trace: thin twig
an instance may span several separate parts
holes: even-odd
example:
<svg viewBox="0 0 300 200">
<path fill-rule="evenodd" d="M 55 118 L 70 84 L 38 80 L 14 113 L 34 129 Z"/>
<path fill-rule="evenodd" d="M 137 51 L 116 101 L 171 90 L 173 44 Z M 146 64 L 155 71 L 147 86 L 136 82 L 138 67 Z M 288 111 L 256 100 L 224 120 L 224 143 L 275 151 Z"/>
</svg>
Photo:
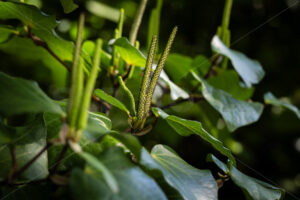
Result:
<svg viewBox="0 0 300 200">
<path fill-rule="evenodd" d="M 58 167 L 64 157 L 64 156 L 67 151 L 69 146 L 67 140 L 66 143 L 63 148 L 61 152 L 60 153 L 58 158 L 54 164 L 54 165 L 51 171 L 53 171 L 50 173 L 56 173 Z"/>
<path fill-rule="evenodd" d="M 11 179 L 11 182 L 13 182 L 26 170 L 47 150 L 51 145 L 52 147 L 52 144 L 51 143 L 47 143 L 45 147 L 43 147 L 37 155 L 36 155 L 21 168 L 14 174 L 13 175 Z"/>
</svg>

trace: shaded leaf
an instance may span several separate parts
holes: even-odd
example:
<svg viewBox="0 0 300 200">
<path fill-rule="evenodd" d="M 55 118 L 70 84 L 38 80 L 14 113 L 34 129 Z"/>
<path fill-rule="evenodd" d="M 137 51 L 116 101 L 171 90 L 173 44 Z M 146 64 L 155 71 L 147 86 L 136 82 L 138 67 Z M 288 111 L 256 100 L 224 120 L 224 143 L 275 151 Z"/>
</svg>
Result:
<svg viewBox="0 0 300 200">
<path fill-rule="evenodd" d="M 44 120 L 41 114 L 36 116 L 36 117 L 32 122 L 27 125 L 23 127 L 9 127 L 11 136 L 10 144 L 14 146 L 16 159 L 19 167 L 20 168 L 26 164 L 29 161 L 46 146 L 46 134 L 47 134 Z M 48 176 L 48 163 L 47 152 L 45 152 L 25 171 L 21 174 L 20 178 L 31 181 L 40 179 L 44 178 Z M 8 145 L 0 145 L 0 179 L 8 178 L 7 177 L 12 167 L 12 160 L 10 151 Z"/>
<path fill-rule="evenodd" d="M 72 1 L 74 0 L 60 0 L 61 3 L 63 7 L 65 13 L 69 13 L 77 9 L 78 7 L 79 6 Z"/>
<path fill-rule="evenodd" d="M 200 136 L 203 139 L 208 142 L 217 150 L 221 153 L 226 156 L 235 164 L 235 159 L 232 154 L 230 150 L 223 145 L 223 143 L 215 138 L 205 130 L 200 122 L 189 120 L 183 119 L 173 115 L 169 115 L 160 109 L 158 108 L 154 108 L 152 109 L 156 116 L 160 115 L 159 116 L 166 120 L 169 125 L 179 134 L 183 136 L 189 136 L 193 134 Z"/>
<path fill-rule="evenodd" d="M 251 87 L 252 84 L 256 84 L 260 82 L 263 77 L 264 77 L 265 73 L 261 65 L 258 61 L 252 60 L 247 57 L 243 54 L 237 51 L 229 49 L 220 39 L 218 36 L 214 36 L 212 40 L 211 44 L 213 51 L 214 51 L 227 57 L 231 60 L 232 64 L 235 69 L 239 74 L 247 86 L 247 87 Z"/>
<path fill-rule="evenodd" d="M 252 200 L 282 200 L 284 197 L 284 190 L 280 188 L 278 188 L 269 184 L 254 178 L 246 175 L 241 172 L 233 166 L 229 164 L 227 164 L 227 166 L 219 160 L 214 156 L 213 155 L 209 155 L 210 159 L 210 161 L 213 161 L 217 166 L 230 176 L 233 182 L 243 190 L 246 196 L 250 196 Z M 226 169 L 226 171 L 223 170 Z"/>
<path fill-rule="evenodd" d="M 85 159 L 85 160 L 88 164 L 89 165 L 99 173 L 102 174 L 105 181 L 113 193 L 117 193 L 119 190 L 118 184 L 115 178 L 102 162 L 96 158 L 92 155 L 88 153 L 84 152 L 80 152 L 79 154 L 81 157 Z"/>
<path fill-rule="evenodd" d="M 138 167 L 128 160 L 121 149 L 114 147 L 116 148 L 111 148 L 104 152 L 99 158 L 103 164 L 107 167 L 118 182 L 119 188 L 119 193 L 113 193 L 109 190 L 107 185 L 101 176 L 96 172 L 90 172 L 88 169 L 86 173 L 78 169 L 73 170 L 72 172 L 70 184 L 72 189 L 73 197 L 75 199 L 93 199 L 97 200 L 114 199 L 130 199 L 149 200 L 166 199 L 164 194 L 154 180 L 146 174 Z"/>
<path fill-rule="evenodd" d="M 145 67 L 146 63 L 146 58 L 138 49 L 131 45 L 127 38 L 123 37 L 112 42 L 111 44 L 114 45 L 115 49 L 120 55 L 123 60 L 127 62 L 127 64 L 135 66 L 144 67 Z"/>
<path fill-rule="evenodd" d="M 296 114 L 299 119 L 300 119 L 300 112 L 298 108 L 290 103 L 284 101 L 277 98 L 270 92 L 269 92 L 264 95 L 264 100 L 266 104 L 270 104 L 276 106 L 284 107 L 284 108 L 288 109 Z"/>
<path fill-rule="evenodd" d="M 235 99 L 229 94 L 222 90 L 216 89 L 211 86 L 204 80 L 193 72 L 192 73 L 196 80 L 202 83 L 202 93 L 204 97 L 210 104 L 212 106 L 221 114 L 229 130 L 229 131 L 233 131 L 240 127 L 253 123 L 257 121 L 261 115 L 263 110 L 263 105 L 260 103 L 255 103 L 257 102 L 251 103 Z"/>
<path fill-rule="evenodd" d="M 125 112 L 129 115 L 130 112 L 129 111 L 125 106 L 124 104 L 119 101 L 119 100 L 115 98 L 110 95 L 109 95 L 102 90 L 100 89 L 96 89 L 95 91 L 95 95 L 99 98 L 116 107 Z"/>
<path fill-rule="evenodd" d="M 0 113 L 7 115 L 13 115 L 27 113 L 36 113 L 45 112 L 56 113 L 61 115 L 65 115 L 61 108 L 42 91 L 38 86 L 36 82 L 25 80 L 20 78 L 16 78 L 12 77 L 0 72 L 0 91 L 1 95 L 0 108 Z"/>
<path fill-rule="evenodd" d="M 205 199 L 210 200 L 214 200 L 218 199 L 217 194 L 218 188 L 216 182 L 213 177 L 209 170 L 201 170 L 193 167 L 180 158 L 173 150 L 168 147 L 161 145 L 157 145 L 152 148 L 151 155 L 144 149 L 142 150 L 141 163 L 146 169 L 151 170 L 160 170 L 164 178 L 167 183 L 178 191 L 184 199 L 189 200 Z"/>
<path fill-rule="evenodd" d="M 226 70 L 226 71 L 219 72 L 217 76 L 210 77 L 207 81 L 208 84 L 217 89 L 223 90 L 228 93 L 234 98 L 241 100 L 248 100 L 252 96 L 254 92 L 254 88 L 247 88 L 244 84 L 243 82 L 240 82 L 238 74 L 233 70 Z"/>
</svg>

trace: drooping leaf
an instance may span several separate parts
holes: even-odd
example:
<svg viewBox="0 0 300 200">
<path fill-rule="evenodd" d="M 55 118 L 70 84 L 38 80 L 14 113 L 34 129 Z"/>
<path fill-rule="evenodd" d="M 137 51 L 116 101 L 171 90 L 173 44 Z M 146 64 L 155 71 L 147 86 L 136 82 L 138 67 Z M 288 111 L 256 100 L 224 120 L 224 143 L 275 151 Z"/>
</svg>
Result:
<svg viewBox="0 0 300 200">
<path fill-rule="evenodd" d="M 199 136 L 203 139 L 208 142 L 217 150 L 221 153 L 229 158 L 231 162 L 235 164 L 235 159 L 232 154 L 230 150 L 223 145 L 223 143 L 215 138 L 205 130 L 200 122 L 189 120 L 183 119 L 179 117 L 173 115 L 169 115 L 160 109 L 158 108 L 153 108 L 152 110 L 156 116 L 159 116 L 166 120 L 169 125 L 179 134 L 183 136 L 188 136 L 194 134 Z"/>
<path fill-rule="evenodd" d="M 233 70 L 226 70 L 226 71 L 219 72 L 217 76 L 210 77 L 207 81 L 208 84 L 217 89 L 223 90 L 228 93 L 234 98 L 241 100 L 248 100 L 252 96 L 254 92 L 254 88 L 248 88 L 243 84 L 245 83 L 240 82 L 238 74 Z"/>
<path fill-rule="evenodd" d="M 106 183 L 109 187 L 113 193 L 118 193 L 119 189 L 119 187 L 117 181 L 114 176 L 101 161 L 96 158 L 92 155 L 88 153 L 84 152 L 80 152 L 79 155 L 85 159 L 85 160 L 88 164 L 89 165 L 100 174 L 104 176 L 103 177 Z"/>
<path fill-rule="evenodd" d="M 95 95 L 99 98 L 114 106 L 127 113 L 128 114 L 130 113 L 128 109 L 126 108 L 124 104 L 119 101 L 119 100 L 115 98 L 110 95 L 109 95 L 102 90 L 100 89 L 96 89 L 95 91 Z"/>
<path fill-rule="evenodd" d="M 146 174 L 138 167 L 128 160 L 121 149 L 114 147 L 116 148 L 111 148 L 104 152 L 99 158 L 103 164 L 107 167 L 118 182 L 119 188 L 119 193 L 113 193 L 108 187 L 108 186 L 101 176 L 97 172 L 88 170 L 86 173 L 78 169 L 73 170 L 71 177 L 70 184 L 72 189 L 73 199 L 93 199 L 98 200 L 114 199 L 118 200 L 125 199 L 153 200 L 161 199 L 165 200 L 166 198 L 164 194 L 154 180 Z"/>
<path fill-rule="evenodd" d="M 288 109 L 296 114 L 296 115 L 300 120 L 300 110 L 295 106 L 290 103 L 284 101 L 277 98 L 270 92 L 269 92 L 264 95 L 264 100 L 266 104 L 270 104 L 276 106 L 284 107 L 284 108 Z"/>
<path fill-rule="evenodd" d="M 14 146 L 15 155 L 19 169 L 23 166 L 29 161 L 46 146 L 46 135 L 47 133 L 44 120 L 42 114 L 38 114 L 34 120 L 27 125 L 23 127 L 9 127 L 10 139 L 9 144 L 5 144 L 0 145 L 0 179 L 6 179 L 12 167 L 12 159 L 9 147 L 10 144 Z M 47 152 L 45 152 L 25 171 L 21 174 L 20 179 L 28 181 L 36 180 L 44 178 L 48 176 L 48 163 Z"/>
<path fill-rule="evenodd" d="M 160 80 L 162 80 L 169 86 L 170 90 L 171 99 L 174 100 L 179 99 L 177 98 L 182 98 L 184 99 L 189 97 L 189 94 L 181 88 L 171 81 L 167 75 L 164 71 L 163 69 L 160 75 Z"/>
<path fill-rule="evenodd" d="M 235 69 L 239 74 L 247 86 L 247 87 L 251 87 L 252 84 L 256 84 L 259 83 L 264 76 L 265 73 L 261 65 L 258 61 L 252 60 L 247 57 L 243 54 L 237 51 L 229 49 L 220 39 L 218 36 L 214 36 L 212 40 L 211 44 L 213 51 L 214 51 L 227 57 L 231 60 L 232 64 Z"/>
<path fill-rule="evenodd" d="M 214 200 L 218 199 L 217 194 L 218 188 L 216 182 L 213 177 L 209 170 L 201 170 L 193 167 L 180 158 L 173 150 L 168 147 L 161 145 L 157 145 L 152 148 L 151 155 L 144 149 L 142 150 L 141 159 L 141 163 L 146 169 L 151 170 L 159 170 L 162 174 L 165 180 L 169 185 L 177 190 L 184 199 L 189 200 L 205 199 L 210 200 Z"/>
<path fill-rule="evenodd" d="M 114 46 L 116 50 L 120 55 L 123 60 L 127 62 L 127 64 L 135 66 L 144 67 L 145 67 L 146 63 L 146 58 L 138 49 L 131 45 L 127 38 L 123 37 L 112 42 L 111 44 L 114 45 Z"/>
<path fill-rule="evenodd" d="M 42 91 L 35 82 L 9 76 L 1 72 L 0 73 L 0 91 L 1 95 L 0 108 L 0 113 L 7 115 L 11 115 L 27 113 L 38 113 L 45 112 L 56 113 L 61 115 L 65 115 L 61 108 Z"/>
<path fill-rule="evenodd" d="M 229 94 L 225 91 L 214 88 L 208 84 L 205 80 L 198 76 L 193 72 L 192 73 L 196 80 L 202 83 L 202 93 L 204 97 L 222 116 L 229 130 L 229 131 L 233 131 L 240 127 L 256 122 L 259 118 L 262 113 L 263 109 L 263 105 L 260 103 L 255 103 L 257 102 L 251 103 L 235 99 Z"/>
<path fill-rule="evenodd" d="M 209 155 L 209 161 L 215 162 L 217 166 L 224 172 L 230 176 L 233 182 L 243 190 L 247 198 L 249 196 L 254 200 L 281 200 L 285 197 L 284 196 L 285 193 L 283 189 L 276 187 L 252 177 L 246 175 L 241 172 L 235 167 L 229 164 L 227 164 L 227 166 L 214 156 L 213 155 Z"/>
<path fill-rule="evenodd" d="M 73 0 L 60 0 L 61 3 L 63 7 L 65 13 L 69 13 L 72 12 L 78 8 L 78 5 L 73 2 Z"/>
</svg>

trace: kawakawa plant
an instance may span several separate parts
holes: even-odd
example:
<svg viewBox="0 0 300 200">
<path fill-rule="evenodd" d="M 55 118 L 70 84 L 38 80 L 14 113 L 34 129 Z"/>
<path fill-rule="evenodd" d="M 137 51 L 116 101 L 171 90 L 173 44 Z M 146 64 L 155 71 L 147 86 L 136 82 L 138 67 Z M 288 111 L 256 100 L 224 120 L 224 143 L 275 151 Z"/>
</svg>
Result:
<svg viewBox="0 0 300 200">
<path fill-rule="evenodd" d="M 125 19 L 125 9 L 120 9 L 116 29 L 112 40 L 108 41 L 99 38 L 94 41 L 83 39 L 85 27 L 85 17 L 92 14 L 88 12 L 81 13 L 78 21 L 76 43 L 62 39 L 54 32 L 58 22 L 54 17 L 45 15 L 37 7 L 21 2 L 0 1 L 0 18 L 2 23 L 0 27 L 0 50 L 14 55 L 18 59 L 23 60 L 24 58 L 38 60 L 50 69 L 54 87 L 61 89 L 68 85 L 69 93 L 58 100 L 53 100 L 44 93 L 35 82 L 13 77 L 0 71 L 0 161 L 1 199 L 17 198 L 22 199 L 24 194 L 39 199 L 49 197 L 60 199 L 136 199 L 140 200 L 161 199 L 218 199 L 218 189 L 230 179 L 243 190 L 247 198 L 258 200 L 283 199 L 284 190 L 243 174 L 237 169 L 236 162 L 231 150 L 225 146 L 228 141 L 235 142 L 229 135 L 226 141 L 221 141 L 218 136 L 221 131 L 233 131 L 240 127 L 256 122 L 263 111 L 263 104 L 257 102 L 249 101 L 253 93 L 253 84 L 257 84 L 264 76 L 264 71 L 259 63 L 250 59 L 241 53 L 230 49 L 230 36 L 229 25 L 232 0 L 226 0 L 223 21 L 211 43 L 214 54 L 211 60 L 204 57 L 191 58 L 193 65 L 185 64 L 181 54 L 169 54 L 177 31 L 177 26 L 173 30 L 164 49 L 160 54 L 158 42 L 160 14 L 162 0 L 158 0 L 157 6 L 152 10 L 149 23 L 148 38 L 152 38 L 146 58 L 140 50 L 140 43 L 136 40 L 146 5 L 148 0 L 142 0 L 133 23 L 128 40 L 123 35 L 123 27 Z M 206 160 L 215 163 L 220 169 L 218 174 L 209 170 L 200 170 L 188 164 L 169 147 L 156 143 L 150 153 L 140 143 L 136 136 L 159 134 L 159 130 L 168 131 L 165 125 L 181 136 L 198 135 L 228 160 L 226 164 L 210 153 Z M 300 116 L 298 109 L 268 93 L 265 97 L 266 103 L 286 107 L 294 111 Z M 186 117 L 195 108 L 199 121 L 183 119 L 175 109 L 186 103 L 191 103 L 192 107 L 186 106 L 181 110 Z M 228 87 L 219 88 L 209 78 L 222 79 L 225 73 L 233 80 Z M 216 120 L 211 120 L 202 109 L 209 109 L 227 128 L 216 128 Z M 71 1 L 61 1 L 66 12 L 71 12 L 79 7 Z M 12 47 L 21 49 L 26 47 L 26 51 L 12 51 Z M 164 129 L 157 124 L 158 118 L 164 125 Z M 67 84 L 67 73 L 70 77 L 70 84 Z M 234 69 L 229 69 L 229 59 Z M 238 75 L 244 81 L 241 85 Z M 22 124 L 15 124 L 21 118 Z M 90 5 L 87 10 L 93 12 Z"/>
</svg>

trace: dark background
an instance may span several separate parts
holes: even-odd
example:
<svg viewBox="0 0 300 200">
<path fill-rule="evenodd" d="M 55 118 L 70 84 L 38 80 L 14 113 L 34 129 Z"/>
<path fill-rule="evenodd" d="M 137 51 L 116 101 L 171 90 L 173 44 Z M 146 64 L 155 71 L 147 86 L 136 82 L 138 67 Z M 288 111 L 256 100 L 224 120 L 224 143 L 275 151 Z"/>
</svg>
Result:
<svg viewBox="0 0 300 200">
<path fill-rule="evenodd" d="M 296 4 L 297 0 L 235 0 L 233 6 L 230 28 L 232 36 L 232 48 L 243 52 L 250 57 L 259 60 L 263 65 L 266 75 L 262 82 L 256 87 L 253 99 L 257 101 L 263 101 L 263 94 L 268 91 L 272 91 L 278 97 L 284 96 L 289 98 L 291 102 L 300 107 L 300 22 L 300 2 Z M 230 136 L 243 145 L 243 151 L 236 155 L 239 169 L 247 174 L 286 189 L 291 194 L 286 194 L 286 199 L 300 199 L 300 120 L 292 112 L 273 108 L 268 105 L 258 123 L 239 129 Z M 172 52 L 181 53 L 192 57 L 201 54 L 211 57 L 210 41 L 222 19 L 223 6 L 225 1 L 221 0 L 164 0 L 161 18 L 160 34 L 161 42 L 165 43 L 169 33 L 174 25 L 179 26 L 179 31 Z M 16 60 L 13 56 L 0 52 L 0 58 L 1 70 L 11 74 L 37 80 L 45 90 L 49 90 L 50 79 L 46 71 L 41 69 L 38 64 L 26 63 Z M 212 164 L 205 164 L 204 160 L 207 153 L 213 150 L 200 139 L 194 136 L 182 139 L 171 146 L 189 163 L 201 168 L 208 168 L 218 171 Z M 59 1 L 43 1 L 42 9 L 45 13 L 57 15 L 59 20 L 67 18 L 71 20 L 77 19 L 78 11 L 68 15 L 64 14 Z M 244 199 L 242 192 L 229 181 L 220 190 L 220 199 Z M 103 20 L 98 32 L 90 34 L 90 39 L 99 36 L 109 40 L 116 23 Z M 150 0 L 147 8 L 139 36 L 142 46 L 145 46 L 150 8 L 155 7 L 156 1 Z M 119 8 L 126 4 L 127 0 L 104 0 L 100 2 Z M 125 25 L 125 35 L 127 35 L 132 21 L 132 16 L 128 16 Z M 138 1 L 132 1 L 128 9 L 133 10 Z M 65 33 L 58 33 L 63 37 L 70 39 L 69 35 Z M 77 2 L 83 5 L 85 1 Z"/>
</svg>

